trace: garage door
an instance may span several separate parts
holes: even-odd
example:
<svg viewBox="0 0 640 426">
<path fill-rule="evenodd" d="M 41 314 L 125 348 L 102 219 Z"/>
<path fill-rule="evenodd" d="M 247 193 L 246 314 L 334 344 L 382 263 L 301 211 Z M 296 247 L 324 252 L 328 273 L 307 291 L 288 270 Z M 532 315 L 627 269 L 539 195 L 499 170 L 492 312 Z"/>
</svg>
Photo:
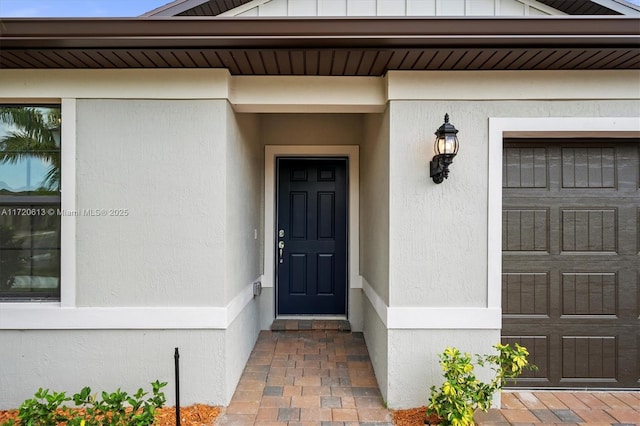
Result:
<svg viewBox="0 0 640 426">
<path fill-rule="evenodd" d="M 517 381 L 517 387 L 611 388 L 636 388 L 640 386 L 640 198 L 639 141 L 550 140 L 526 141 L 505 141 L 503 156 L 503 226 L 502 231 L 503 265 L 502 285 L 503 341 L 527 346 L 539 371 Z"/>
</svg>

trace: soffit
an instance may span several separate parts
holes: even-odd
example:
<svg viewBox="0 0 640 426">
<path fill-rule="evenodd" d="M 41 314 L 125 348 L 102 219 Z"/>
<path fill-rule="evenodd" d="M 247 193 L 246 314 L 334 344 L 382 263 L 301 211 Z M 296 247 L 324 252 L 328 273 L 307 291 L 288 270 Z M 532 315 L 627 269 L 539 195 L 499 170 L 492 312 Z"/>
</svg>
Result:
<svg viewBox="0 0 640 426">
<path fill-rule="evenodd" d="M 620 13 L 589 0 L 537 0 L 537 1 L 555 9 L 571 15 L 620 15 Z"/>
<path fill-rule="evenodd" d="M 171 18 L 93 19 L 4 19 L 0 21 L 0 68 L 226 68 L 235 75 L 383 75 L 389 70 L 534 70 L 559 69 L 640 69 L 640 19 L 626 17 L 446 18 L 229 18 L 175 17 Z"/>
</svg>

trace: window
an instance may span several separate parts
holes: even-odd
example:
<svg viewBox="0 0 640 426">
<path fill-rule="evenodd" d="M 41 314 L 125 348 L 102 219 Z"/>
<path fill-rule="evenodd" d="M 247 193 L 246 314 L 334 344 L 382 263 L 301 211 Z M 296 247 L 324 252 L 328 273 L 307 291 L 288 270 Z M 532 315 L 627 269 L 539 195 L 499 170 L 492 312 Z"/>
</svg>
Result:
<svg viewBox="0 0 640 426">
<path fill-rule="evenodd" d="M 60 144 L 61 111 L 59 106 L 0 105 L 0 301 L 35 300 L 60 300 L 60 181 L 61 167 Z"/>
</svg>

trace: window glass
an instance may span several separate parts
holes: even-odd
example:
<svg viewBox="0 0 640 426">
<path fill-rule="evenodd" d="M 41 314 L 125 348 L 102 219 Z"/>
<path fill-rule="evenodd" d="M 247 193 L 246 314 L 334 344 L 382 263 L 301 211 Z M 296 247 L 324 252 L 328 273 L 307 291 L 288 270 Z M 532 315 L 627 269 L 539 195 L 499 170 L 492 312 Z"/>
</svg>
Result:
<svg viewBox="0 0 640 426">
<path fill-rule="evenodd" d="M 0 300 L 19 300 L 60 299 L 60 174 L 60 139 L 61 117 L 59 106 L 0 106 Z"/>
</svg>

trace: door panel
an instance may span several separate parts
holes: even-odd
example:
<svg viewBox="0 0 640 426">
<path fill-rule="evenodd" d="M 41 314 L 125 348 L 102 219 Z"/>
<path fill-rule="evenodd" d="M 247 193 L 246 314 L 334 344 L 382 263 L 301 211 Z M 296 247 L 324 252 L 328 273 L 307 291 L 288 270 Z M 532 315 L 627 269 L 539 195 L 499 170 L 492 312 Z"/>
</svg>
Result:
<svg viewBox="0 0 640 426">
<path fill-rule="evenodd" d="M 347 160 L 334 158 L 320 159 L 292 159 L 282 158 L 277 160 L 278 176 L 276 252 L 277 286 L 277 314 L 282 315 L 346 315 L 347 263 Z"/>
<path fill-rule="evenodd" d="M 515 141 L 505 142 L 503 161 L 503 272 L 502 276 L 503 342 L 518 342 L 529 349 L 531 361 L 539 367 L 539 371 L 528 373 L 516 382 L 518 386 L 615 388 L 638 387 L 640 383 L 640 261 L 638 250 L 640 246 L 640 223 L 637 217 L 640 207 L 640 170 L 639 145 L 637 141 Z"/>
</svg>

